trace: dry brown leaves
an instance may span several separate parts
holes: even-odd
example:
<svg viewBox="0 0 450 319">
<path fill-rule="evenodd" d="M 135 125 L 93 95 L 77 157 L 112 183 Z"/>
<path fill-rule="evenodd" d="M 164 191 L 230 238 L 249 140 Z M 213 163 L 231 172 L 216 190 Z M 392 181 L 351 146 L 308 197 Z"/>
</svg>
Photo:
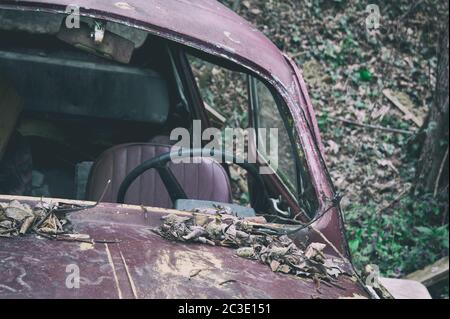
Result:
<svg viewBox="0 0 450 319">
<path fill-rule="evenodd" d="M 69 221 L 63 216 L 57 216 L 58 209 L 60 205 L 42 202 L 37 204 L 33 209 L 27 204 L 23 204 L 16 200 L 14 200 L 9 203 L 0 203 L 0 237 L 10 237 L 29 234 L 33 232 L 44 237 L 59 235 L 71 232 L 71 226 Z"/>
<path fill-rule="evenodd" d="M 188 242 L 236 248 L 236 256 L 248 259 L 257 260 L 269 266 L 272 271 L 329 282 L 333 281 L 340 275 L 344 273 L 340 266 L 343 261 L 326 257 L 323 252 L 326 246 L 322 243 L 310 243 L 305 250 L 300 249 L 287 235 L 278 236 L 263 234 L 260 229 L 256 230 L 248 220 L 229 215 L 217 214 L 210 217 L 193 213 L 192 216 L 179 216 L 175 214 L 164 216 L 162 225 L 154 230 L 157 234 L 170 241 Z"/>
</svg>

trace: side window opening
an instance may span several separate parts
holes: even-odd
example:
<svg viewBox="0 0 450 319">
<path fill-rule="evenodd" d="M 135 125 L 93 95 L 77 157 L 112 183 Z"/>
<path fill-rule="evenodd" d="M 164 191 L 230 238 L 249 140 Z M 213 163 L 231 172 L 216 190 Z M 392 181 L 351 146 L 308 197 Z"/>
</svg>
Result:
<svg viewBox="0 0 450 319">
<path fill-rule="evenodd" d="M 266 133 L 270 134 L 270 128 L 278 130 L 278 161 L 273 168 L 279 179 L 291 193 L 292 197 L 297 199 L 305 214 L 311 216 L 315 210 L 315 193 L 309 182 L 308 174 L 305 169 L 306 164 L 301 162 L 304 158 L 302 150 L 297 146 L 294 137 L 296 132 L 288 115 L 281 112 L 280 103 L 275 93 L 262 81 L 242 71 L 223 67 L 217 64 L 188 54 L 188 58 L 212 126 L 222 129 L 227 127 L 244 129 L 250 127 L 266 129 Z M 237 169 L 233 166 L 229 167 L 233 186 L 234 202 L 244 205 L 249 205 L 248 182 L 244 172 Z M 265 148 L 258 152 L 266 160 L 270 160 Z M 257 129 L 256 139 L 261 139 L 260 133 Z"/>
<path fill-rule="evenodd" d="M 296 131 L 288 114 L 284 113 L 280 107 L 281 101 L 273 91 L 262 81 L 254 77 L 250 77 L 250 92 L 253 116 L 253 125 L 258 129 L 277 129 L 278 133 L 278 159 L 276 167 L 273 168 L 276 174 L 298 202 L 305 215 L 312 218 L 318 206 L 316 195 L 311 183 L 303 151 L 295 140 Z M 271 159 L 261 147 L 258 153 L 264 158 Z"/>
<path fill-rule="evenodd" d="M 296 163 L 292 140 L 285 124 L 285 116 L 279 112 L 277 104 L 272 93 L 264 83 L 255 78 L 250 77 L 250 89 L 252 98 L 253 120 L 255 128 L 268 130 L 275 129 L 278 131 L 278 155 L 277 167 L 273 167 L 276 172 L 294 195 L 298 193 L 297 171 L 295 163 Z M 267 160 L 269 159 L 267 154 L 264 149 L 259 149 L 261 155 Z M 258 130 L 257 139 L 263 138 L 261 135 L 261 130 Z"/>
</svg>

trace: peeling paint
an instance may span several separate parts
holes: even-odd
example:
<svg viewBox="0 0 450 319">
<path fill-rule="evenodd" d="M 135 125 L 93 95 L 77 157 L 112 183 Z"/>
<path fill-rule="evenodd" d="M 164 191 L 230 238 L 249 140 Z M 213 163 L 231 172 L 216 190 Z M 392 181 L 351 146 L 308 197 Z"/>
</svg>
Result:
<svg viewBox="0 0 450 319">
<path fill-rule="evenodd" d="M 240 41 L 233 38 L 231 33 L 227 31 L 224 31 L 224 34 L 228 39 L 237 44 L 238 44 L 242 43 Z"/>
<path fill-rule="evenodd" d="M 16 282 L 21 286 L 25 288 L 30 291 L 32 290 L 31 286 L 22 279 L 27 275 L 27 274 L 26 270 L 22 267 L 17 268 L 21 271 L 21 274 L 16 278 Z"/>
<path fill-rule="evenodd" d="M 81 243 L 79 246 L 80 250 L 83 251 L 94 249 L 94 245 L 91 243 Z"/>
<path fill-rule="evenodd" d="M 113 5 L 121 9 L 126 10 L 135 10 L 135 8 L 126 2 L 117 2 Z"/>
</svg>

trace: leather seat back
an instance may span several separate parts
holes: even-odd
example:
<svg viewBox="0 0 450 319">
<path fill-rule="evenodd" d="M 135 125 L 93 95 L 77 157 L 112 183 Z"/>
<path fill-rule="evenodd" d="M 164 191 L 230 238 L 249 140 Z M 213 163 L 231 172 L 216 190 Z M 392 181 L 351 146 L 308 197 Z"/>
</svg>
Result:
<svg viewBox="0 0 450 319">
<path fill-rule="evenodd" d="M 98 201 L 109 179 L 111 179 L 111 183 L 102 202 L 116 202 L 119 188 L 123 180 L 132 170 L 145 161 L 170 151 L 171 146 L 161 144 L 145 143 L 137 143 L 116 146 L 104 152 L 94 165 L 90 174 L 87 189 L 87 200 Z M 213 159 L 203 158 L 199 164 L 169 164 L 170 168 L 187 195 L 191 199 L 204 200 L 231 203 L 231 189 L 229 179 L 223 167 Z M 155 169 L 150 169 L 135 180 L 128 190 L 124 203 L 167 208 L 172 208 L 173 206 L 168 193 L 159 175 Z"/>
</svg>

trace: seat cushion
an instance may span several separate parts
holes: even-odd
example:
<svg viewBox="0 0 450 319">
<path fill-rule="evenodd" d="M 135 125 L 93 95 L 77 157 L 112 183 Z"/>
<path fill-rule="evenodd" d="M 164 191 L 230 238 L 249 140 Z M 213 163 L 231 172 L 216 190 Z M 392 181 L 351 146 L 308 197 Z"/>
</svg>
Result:
<svg viewBox="0 0 450 319">
<path fill-rule="evenodd" d="M 116 146 L 104 152 L 95 163 L 91 171 L 87 187 L 87 200 L 98 201 L 108 181 L 112 181 L 106 192 L 103 202 L 115 203 L 120 185 L 128 174 L 139 165 L 148 160 L 170 151 L 171 146 L 151 143 L 135 143 Z M 231 189 L 229 179 L 225 171 L 221 165 L 212 159 L 202 158 L 199 164 L 177 164 L 169 163 L 169 167 L 189 198 L 194 199 L 231 203 Z M 125 199 L 125 203 L 167 208 L 172 208 L 173 204 L 166 189 L 159 175 L 155 169 L 150 169 L 135 180 L 128 190 Z"/>
</svg>

